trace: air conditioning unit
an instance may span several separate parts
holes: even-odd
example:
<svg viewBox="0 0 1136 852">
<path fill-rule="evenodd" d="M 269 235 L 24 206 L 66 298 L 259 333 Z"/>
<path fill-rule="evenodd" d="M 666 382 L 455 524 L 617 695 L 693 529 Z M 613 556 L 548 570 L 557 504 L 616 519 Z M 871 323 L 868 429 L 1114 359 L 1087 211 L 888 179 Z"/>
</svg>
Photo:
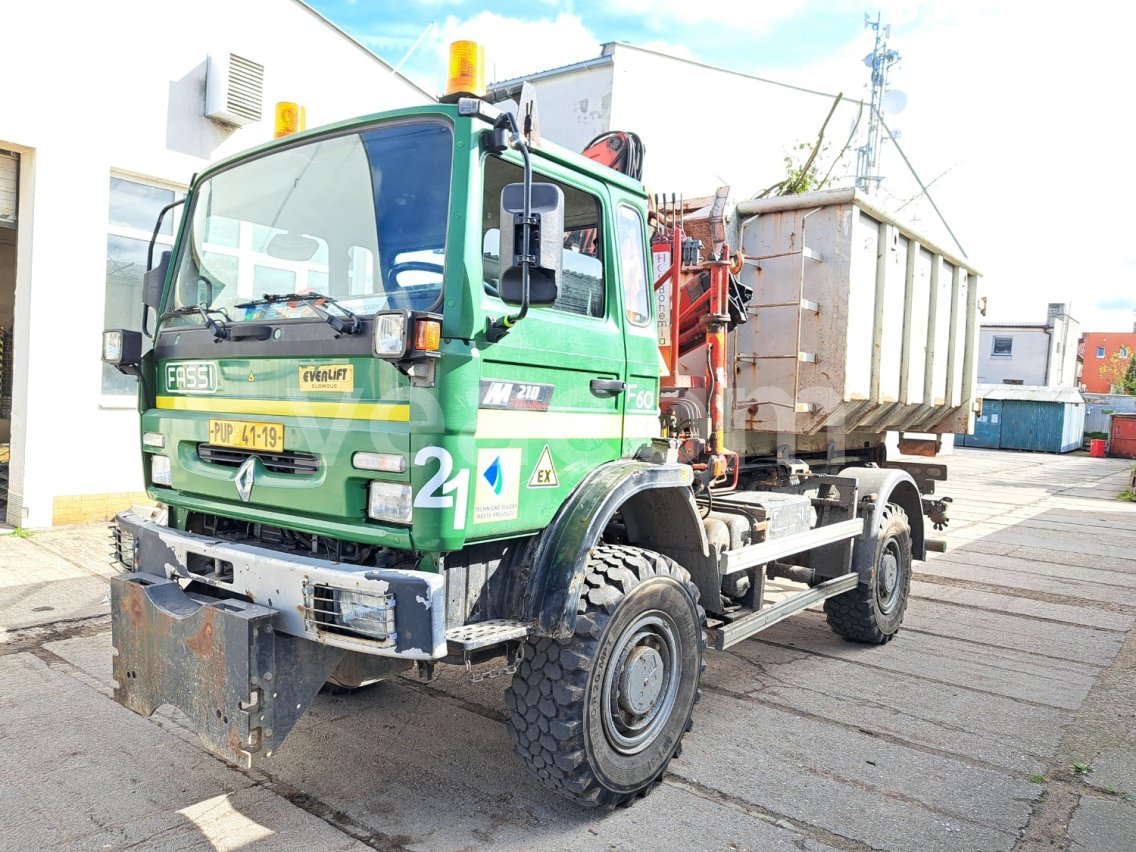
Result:
<svg viewBox="0 0 1136 852">
<path fill-rule="evenodd" d="M 212 54 L 208 57 L 205 98 L 205 117 L 233 126 L 243 126 L 261 119 L 263 98 L 264 66 L 251 60 L 232 53 Z"/>
</svg>

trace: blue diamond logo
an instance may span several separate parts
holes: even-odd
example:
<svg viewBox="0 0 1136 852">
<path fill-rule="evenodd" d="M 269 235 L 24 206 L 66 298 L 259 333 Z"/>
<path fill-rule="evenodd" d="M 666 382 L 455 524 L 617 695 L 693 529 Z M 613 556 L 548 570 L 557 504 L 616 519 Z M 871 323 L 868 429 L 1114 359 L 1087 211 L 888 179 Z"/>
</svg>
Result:
<svg viewBox="0 0 1136 852">
<path fill-rule="evenodd" d="M 503 478 L 500 461 L 500 457 L 498 455 L 483 473 L 483 475 L 493 490 L 495 495 L 500 495 L 503 487 Z"/>
</svg>

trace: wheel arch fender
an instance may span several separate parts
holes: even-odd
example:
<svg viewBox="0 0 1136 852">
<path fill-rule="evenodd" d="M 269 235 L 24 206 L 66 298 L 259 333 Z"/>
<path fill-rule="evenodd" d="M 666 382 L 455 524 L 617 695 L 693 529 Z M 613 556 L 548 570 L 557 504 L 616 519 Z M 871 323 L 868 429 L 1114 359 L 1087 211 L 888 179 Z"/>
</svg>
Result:
<svg viewBox="0 0 1136 852">
<path fill-rule="evenodd" d="M 691 489 L 694 474 L 689 466 L 658 464 L 623 459 L 603 465 L 589 473 L 565 501 L 539 539 L 533 561 L 523 618 L 534 623 L 536 635 L 565 640 L 573 634 L 589 551 L 599 542 L 605 529 L 617 512 L 622 510 L 630 544 L 654 550 L 686 567 L 692 562 L 705 562 L 708 550 L 705 533 Z"/>
<path fill-rule="evenodd" d="M 877 536 L 883 510 L 889 502 L 899 505 L 907 515 L 911 530 L 912 548 L 912 559 L 925 560 L 925 530 L 921 494 L 912 477 L 906 472 L 898 469 L 850 467 L 841 471 L 840 475 L 857 479 L 861 514 L 864 519 L 864 529 L 856 544 L 853 554 L 852 570 L 858 573 L 862 581 L 868 580 L 874 566 Z"/>
</svg>

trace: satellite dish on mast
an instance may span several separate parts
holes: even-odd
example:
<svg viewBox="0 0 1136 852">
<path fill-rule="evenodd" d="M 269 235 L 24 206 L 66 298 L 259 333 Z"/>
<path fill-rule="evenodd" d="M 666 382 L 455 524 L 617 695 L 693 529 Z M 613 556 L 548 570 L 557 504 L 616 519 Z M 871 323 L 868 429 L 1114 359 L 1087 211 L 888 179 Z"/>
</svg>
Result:
<svg viewBox="0 0 1136 852">
<path fill-rule="evenodd" d="M 899 90 L 889 90 L 882 95 L 881 105 L 884 112 L 890 114 L 897 114 L 903 111 L 907 104 L 907 98 L 906 94 Z"/>
</svg>

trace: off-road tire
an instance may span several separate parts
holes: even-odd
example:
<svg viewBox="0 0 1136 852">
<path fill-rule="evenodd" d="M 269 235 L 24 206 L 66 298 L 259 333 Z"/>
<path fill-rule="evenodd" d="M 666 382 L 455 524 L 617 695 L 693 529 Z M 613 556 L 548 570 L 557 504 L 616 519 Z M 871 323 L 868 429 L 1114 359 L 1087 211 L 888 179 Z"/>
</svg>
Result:
<svg viewBox="0 0 1136 852">
<path fill-rule="evenodd" d="M 691 727 L 693 705 L 698 701 L 705 645 L 704 611 L 698 604 L 698 591 L 683 568 L 660 554 L 629 546 L 599 545 L 589 554 L 574 635 L 570 640 L 541 639 L 532 644 L 504 695 L 510 714 L 507 727 L 520 761 L 549 789 L 589 807 L 624 806 L 659 784 L 672 758 L 680 754 L 682 737 Z M 661 685 L 654 685 L 656 672 L 661 671 Z"/>
<path fill-rule="evenodd" d="M 883 644 L 894 638 L 900 628 L 908 600 L 913 566 L 911 529 L 907 515 L 900 505 L 889 503 L 883 508 L 879 525 L 870 582 L 858 584 L 854 589 L 826 600 L 824 605 L 827 621 L 833 631 L 849 640 L 872 644 Z"/>
</svg>

